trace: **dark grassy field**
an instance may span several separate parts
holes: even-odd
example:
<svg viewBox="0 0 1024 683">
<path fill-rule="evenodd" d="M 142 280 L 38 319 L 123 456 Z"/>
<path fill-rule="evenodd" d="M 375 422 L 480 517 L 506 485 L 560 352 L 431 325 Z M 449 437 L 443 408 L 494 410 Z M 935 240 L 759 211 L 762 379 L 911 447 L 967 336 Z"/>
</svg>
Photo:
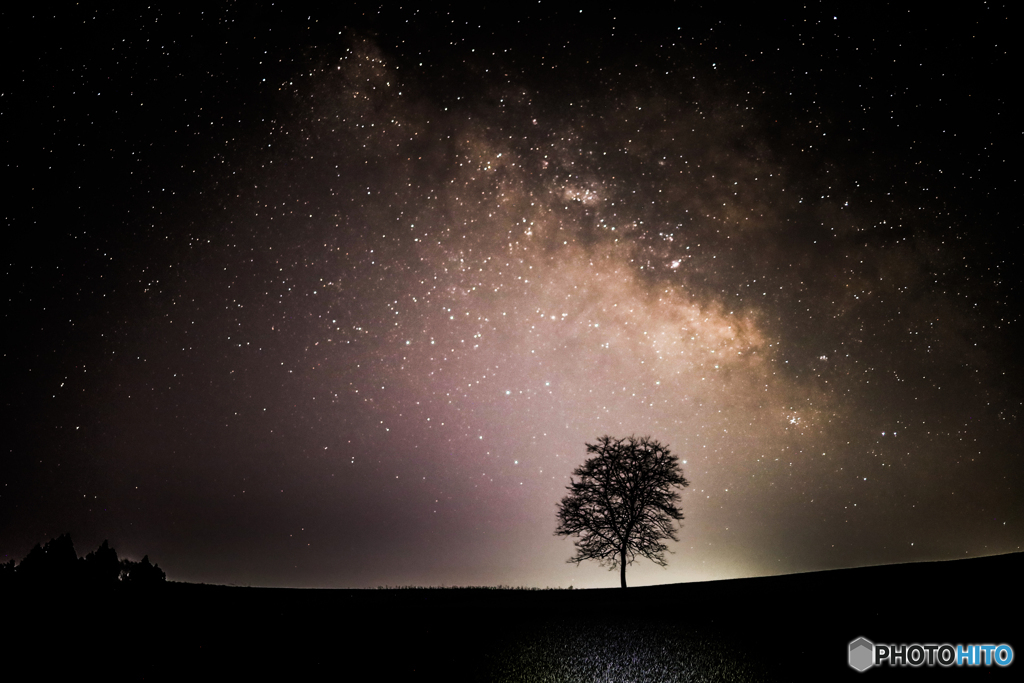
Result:
<svg viewBox="0 0 1024 683">
<path fill-rule="evenodd" d="M 626 589 L 574 590 L 427 589 L 349 590 L 305 590 L 232 587 L 168 583 L 164 590 L 145 594 L 10 594 L 3 596 L 3 642 L 5 671 L 33 671 L 45 677 L 103 671 L 122 680 L 202 680 L 249 676 L 325 674 L 346 680 L 561 681 L 782 681 L 978 679 L 1019 680 L 1024 661 L 1005 667 L 965 667 L 873 668 L 860 674 L 847 666 L 847 644 L 861 635 L 876 643 L 1008 644 L 1023 649 L 1019 579 L 1024 573 L 1024 556 L 1017 554 L 987 558 L 866 568 L 775 577 Z"/>
</svg>

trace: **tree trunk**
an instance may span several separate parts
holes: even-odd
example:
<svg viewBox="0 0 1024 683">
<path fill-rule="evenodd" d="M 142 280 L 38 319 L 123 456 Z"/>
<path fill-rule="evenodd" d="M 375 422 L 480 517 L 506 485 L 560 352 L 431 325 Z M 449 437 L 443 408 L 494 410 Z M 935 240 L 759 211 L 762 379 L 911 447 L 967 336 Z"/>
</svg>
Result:
<svg viewBox="0 0 1024 683">
<path fill-rule="evenodd" d="M 626 552 L 624 548 L 620 552 L 620 572 L 621 588 L 625 589 L 627 587 L 626 580 Z"/>
</svg>

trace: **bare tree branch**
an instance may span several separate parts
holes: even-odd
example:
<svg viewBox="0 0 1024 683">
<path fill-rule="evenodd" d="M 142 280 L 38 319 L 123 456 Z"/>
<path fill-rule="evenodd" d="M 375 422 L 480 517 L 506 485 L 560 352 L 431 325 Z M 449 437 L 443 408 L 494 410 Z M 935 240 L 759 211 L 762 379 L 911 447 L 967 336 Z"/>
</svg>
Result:
<svg viewBox="0 0 1024 683">
<path fill-rule="evenodd" d="M 684 518 L 676 504 L 682 499 L 674 487 L 685 487 L 690 484 L 682 475 L 677 458 L 664 446 L 648 437 L 615 439 L 604 435 L 594 444 L 586 444 L 587 452 L 596 454 L 573 472 L 574 477 L 567 488 L 571 492 L 558 505 L 556 535 L 580 537 L 574 542 L 577 552 L 569 561 L 578 564 L 585 560 L 596 560 L 612 569 L 619 567 L 622 587 L 626 588 L 625 565 L 630 564 L 640 555 L 666 567 L 664 539 L 677 540 L 673 523 Z"/>
</svg>

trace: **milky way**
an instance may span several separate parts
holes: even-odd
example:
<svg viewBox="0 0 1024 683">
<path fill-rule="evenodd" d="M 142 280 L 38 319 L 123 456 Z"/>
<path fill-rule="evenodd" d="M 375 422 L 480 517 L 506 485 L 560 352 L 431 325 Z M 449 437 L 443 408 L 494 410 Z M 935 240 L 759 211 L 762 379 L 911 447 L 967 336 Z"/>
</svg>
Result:
<svg viewBox="0 0 1024 683">
<path fill-rule="evenodd" d="M 525 42 L 500 42 L 443 69 L 384 38 L 344 29 L 333 40 L 267 72 L 255 110 L 229 100 L 219 108 L 248 126 L 236 137 L 198 131 L 193 151 L 151 161 L 171 182 L 120 180 L 151 213 L 107 233 L 116 284 L 92 294 L 95 317 L 77 320 L 45 374 L 33 423 L 48 431 L 48 450 L 18 441 L 22 466 L 6 478 L 18 528 L 3 532 L 9 556 L 24 555 L 22 546 L 71 529 L 83 551 L 102 538 L 155 556 L 171 578 L 271 585 L 615 585 L 603 568 L 569 565 L 570 542 L 554 537 L 555 507 L 589 443 L 601 436 L 651 435 L 679 456 L 691 485 L 681 498 L 685 520 L 666 570 L 643 560 L 630 567 L 631 585 L 990 554 L 1019 549 L 1021 469 L 1015 457 L 1019 410 L 1005 274 L 1010 267 L 978 233 L 975 219 L 926 181 L 963 169 L 934 164 L 916 175 L 914 158 L 864 146 L 873 133 L 830 109 L 808 112 L 790 104 L 783 74 L 769 83 L 723 76 L 711 53 L 685 30 L 673 45 L 637 58 L 587 61 L 577 47 L 564 84 L 522 68 Z M 850 112 L 885 94 L 850 83 Z M 98 263 L 78 270 L 97 283 L 107 267 Z"/>
</svg>

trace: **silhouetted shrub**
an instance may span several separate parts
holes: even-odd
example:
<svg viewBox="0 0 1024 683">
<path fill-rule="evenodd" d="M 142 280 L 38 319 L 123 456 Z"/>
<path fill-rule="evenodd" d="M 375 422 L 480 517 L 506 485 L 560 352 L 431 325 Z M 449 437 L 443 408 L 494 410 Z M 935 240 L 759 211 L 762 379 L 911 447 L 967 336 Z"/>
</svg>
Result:
<svg viewBox="0 0 1024 683">
<path fill-rule="evenodd" d="M 165 573 L 156 565 L 151 564 L 147 554 L 139 563 L 124 559 L 121 564 L 121 584 L 133 589 L 142 588 L 149 588 L 165 582 Z"/>
<path fill-rule="evenodd" d="M 108 541 L 104 540 L 101 546 L 95 551 L 91 552 L 80 561 L 83 567 L 83 579 L 88 585 L 103 588 L 112 588 L 117 586 L 121 578 L 122 564 L 117 555 L 116 551 L 108 546 Z"/>
<path fill-rule="evenodd" d="M 106 540 L 95 550 L 83 558 L 78 558 L 69 534 L 64 534 L 42 546 L 37 543 L 23 560 L 17 566 L 12 560 L 0 566 L 0 586 L 11 585 L 49 590 L 84 588 L 103 590 L 135 590 L 155 587 L 166 583 L 165 573 L 156 565 L 151 564 L 147 554 L 141 561 L 120 560 Z"/>
<path fill-rule="evenodd" d="M 42 547 L 37 543 L 16 569 L 16 575 L 20 583 L 42 586 L 74 586 L 80 581 L 78 558 L 69 534 L 63 534 L 57 538 L 50 540 Z"/>
<path fill-rule="evenodd" d="M 121 583 L 134 589 L 139 588 L 150 588 L 162 584 L 167 578 L 159 564 L 150 564 L 150 556 L 144 555 L 140 561 L 122 560 L 121 565 Z"/>
</svg>

